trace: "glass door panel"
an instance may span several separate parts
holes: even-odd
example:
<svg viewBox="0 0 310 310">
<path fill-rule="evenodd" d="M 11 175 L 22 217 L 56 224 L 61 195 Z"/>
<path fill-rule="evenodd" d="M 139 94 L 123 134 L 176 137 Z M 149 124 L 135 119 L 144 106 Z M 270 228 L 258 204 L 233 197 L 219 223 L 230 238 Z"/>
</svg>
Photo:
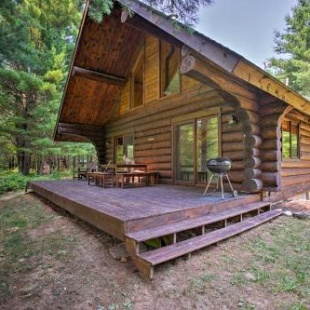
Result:
<svg viewBox="0 0 310 310">
<path fill-rule="evenodd" d="M 208 178 L 207 161 L 212 158 L 218 157 L 219 142 L 218 141 L 218 117 L 212 117 L 210 118 L 201 118 L 196 120 L 196 138 L 197 144 L 196 148 L 197 168 L 197 183 L 207 183 Z"/>
<path fill-rule="evenodd" d="M 194 154 L 194 130 L 195 132 L 194 122 L 176 125 L 176 181 L 189 182 L 194 182 L 194 174 L 195 176 L 194 169 L 195 165 Z"/>
</svg>

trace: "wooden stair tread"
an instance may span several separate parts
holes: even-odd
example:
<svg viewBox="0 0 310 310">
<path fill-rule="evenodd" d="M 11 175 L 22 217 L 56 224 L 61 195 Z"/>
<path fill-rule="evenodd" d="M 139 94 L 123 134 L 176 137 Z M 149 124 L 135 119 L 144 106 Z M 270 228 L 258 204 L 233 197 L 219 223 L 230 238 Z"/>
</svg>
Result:
<svg viewBox="0 0 310 310">
<path fill-rule="evenodd" d="M 282 214 L 282 210 L 273 210 L 271 211 L 265 212 L 252 218 L 246 220 L 217 230 L 200 236 L 194 237 L 190 239 L 184 241 L 160 248 L 142 253 L 137 256 L 154 266 L 192 252 L 213 244 L 238 234 L 255 227 L 268 221 Z"/>
<path fill-rule="evenodd" d="M 206 225 L 224 220 L 228 218 L 240 215 L 270 205 L 270 203 L 266 202 L 255 202 L 248 205 L 222 211 L 215 213 L 202 216 L 196 218 L 192 218 L 186 219 L 176 223 L 168 224 L 160 226 L 126 234 L 126 237 L 138 241 L 136 242 L 141 242 L 163 236 L 194 228 L 198 227 L 202 225 Z"/>
</svg>

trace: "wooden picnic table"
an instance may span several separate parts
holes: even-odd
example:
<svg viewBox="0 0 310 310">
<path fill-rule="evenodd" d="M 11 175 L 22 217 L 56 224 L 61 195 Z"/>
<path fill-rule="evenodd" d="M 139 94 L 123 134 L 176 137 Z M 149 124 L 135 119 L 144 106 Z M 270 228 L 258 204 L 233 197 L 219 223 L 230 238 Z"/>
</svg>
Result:
<svg viewBox="0 0 310 310">
<path fill-rule="evenodd" d="M 147 172 L 147 165 L 143 164 L 111 164 L 109 165 L 102 165 L 100 166 L 103 171 L 93 172 L 87 172 L 87 179 L 89 186 L 92 182 L 95 185 L 103 187 L 118 187 L 122 188 L 127 187 L 144 186 L 153 185 L 158 183 L 159 172 Z"/>
</svg>

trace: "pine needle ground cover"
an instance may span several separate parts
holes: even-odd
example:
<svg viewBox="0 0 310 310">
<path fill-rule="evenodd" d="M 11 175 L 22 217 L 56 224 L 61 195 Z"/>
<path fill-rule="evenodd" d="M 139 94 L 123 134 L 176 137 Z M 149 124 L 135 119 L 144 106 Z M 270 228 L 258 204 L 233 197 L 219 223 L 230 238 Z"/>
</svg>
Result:
<svg viewBox="0 0 310 310">
<path fill-rule="evenodd" d="M 283 216 L 270 223 L 192 255 L 190 259 L 181 258 L 158 267 L 154 281 L 147 281 L 141 278 L 129 258 L 120 260 L 112 257 L 110 250 L 120 243 L 106 234 L 88 225 L 31 193 L 20 195 L 9 200 L 0 199 L 0 309 L 7 309 L 139 309 L 292 309 L 310 309 L 310 220 L 301 220 Z"/>
</svg>

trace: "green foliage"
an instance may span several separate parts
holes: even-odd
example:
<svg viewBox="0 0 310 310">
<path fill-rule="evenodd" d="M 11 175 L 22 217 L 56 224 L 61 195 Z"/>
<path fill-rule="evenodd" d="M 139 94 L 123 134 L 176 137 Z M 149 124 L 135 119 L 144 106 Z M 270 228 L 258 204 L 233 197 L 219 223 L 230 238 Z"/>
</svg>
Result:
<svg viewBox="0 0 310 310">
<path fill-rule="evenodd" d="M 292 10 L 291 14 L 287 15 L 285 19 L 286 23 L 286 30 L 282 33 L 278 31 L 275 34 L 275 52 L 283 57 L 279 58 L 274 57 L 270 59 L 269 68 L 273 74 L 275 74 L 278 78 L 284 82 L 288 82 L 289 86 L 295 90 L 306 96 L 310 96 L 310 43 L 309 39 L 310 35 L 310 1 L 299 0 Z"/>
<path fill-rule="evenodd" d="M 35 0 L 19 1 L 3 0 L 1 4 L 0 21 L 0 122 L 1 144 L 3 140 L 3 146 L 8 147 L 1 155 L 14 151 L 18 156 L 20 172 L 28 175 L 32 155 L 52 155 L 55 148 L 52 138 L 62 91 L 71 56 L 81 17 L 81 12 L 77 0 L 52 0 L 39 1 Z"/>
<path fill-rule="evenodd" d="M 68 170 L 63 172 L 54 171 L 50 174 L 48 175 L 37 175 L 33 173 L 26 176 L 23 175 L 15 171 L 4 171 L 0 173 L 0 195 L 4 193 L 9 191 L 13 191 L 24 190 L 26 187 L 27 182 L 31 180 L 54 180 L 61 179 L 65 177 L 72 177 L 72 172 Z"/>
<path fill-rule="evenodd" d="M 201 6 L 212 3 L 212 0 L 164 0 L 160 1 L 156 0 L 146 0 L 142 2 L 144 2 L 149 5 L 157 9 L 167 15 L 173 15 L 177 16 L 177 20 L 183 23 L 188 26 L 190 26 L 198 22 L 197 13 Z"/>
<path fill-rule="evenodd" d="M 103 0 L 105 1 L 99 0 L 91 0 L 90 3 L 88 14 L 90 18 L 94 20 L 95 22 L 100 23 L 102 22 L 103 18 L 104 15 L 108 15 L 110 14 L 114 4 L 115 3 L 111 0 Z"/>
<path fill-rule="evenodd" d="M 28 178 L 18 173 L 5 172 L 0 174 L 0 194 L 1 194 L 8 191 L 13 191 L 23 189 L 25 189 Z"/>
</svg>

